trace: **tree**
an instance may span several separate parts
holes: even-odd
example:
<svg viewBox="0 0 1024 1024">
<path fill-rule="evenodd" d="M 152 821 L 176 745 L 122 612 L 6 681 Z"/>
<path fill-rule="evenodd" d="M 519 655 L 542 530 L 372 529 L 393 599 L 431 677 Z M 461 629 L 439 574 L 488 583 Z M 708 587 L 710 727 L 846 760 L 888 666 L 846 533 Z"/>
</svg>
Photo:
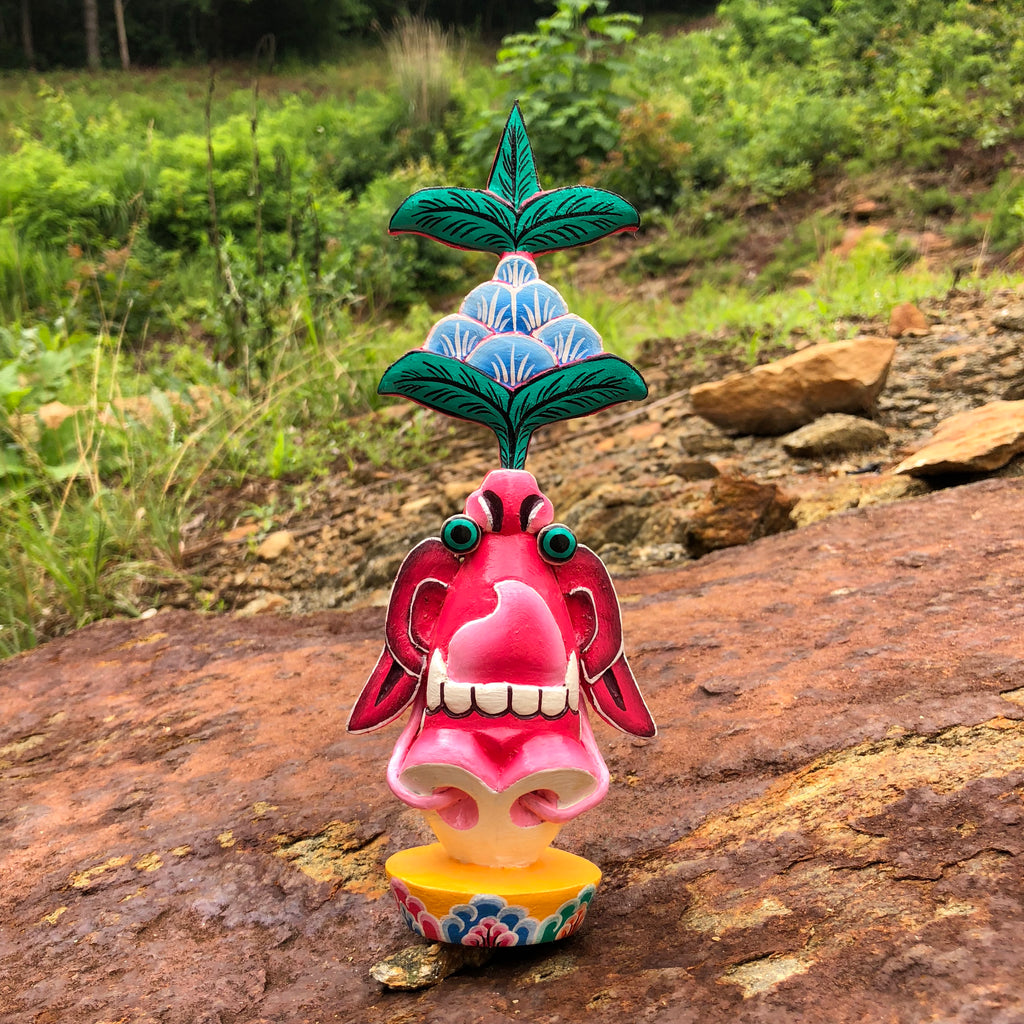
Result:
<svg viewBox="0 0 1024 1024">
<path fill-rule="evenodd" d="M 26 64 L 30 69 L 35 67 L 35 57 L 31 19 L 30 0 L 21 0 L 21 30 L 22 46 Z"/>
<path fill-rule="evenodd" d="M 114 7 L 118 41 L 120 58 L 122 69 L 126 71 L 130 69 L 130 58 L 124 16 L 124 9 L 123 0 L 114 0 Z"/>
<path fill-rule="evenodd" d="M 83 8 L 84 26 L 87 66 L 94 72 L 100 68 L 101 63 L 99 38 L 98 0 L 83 0 Z"/>
</svg>

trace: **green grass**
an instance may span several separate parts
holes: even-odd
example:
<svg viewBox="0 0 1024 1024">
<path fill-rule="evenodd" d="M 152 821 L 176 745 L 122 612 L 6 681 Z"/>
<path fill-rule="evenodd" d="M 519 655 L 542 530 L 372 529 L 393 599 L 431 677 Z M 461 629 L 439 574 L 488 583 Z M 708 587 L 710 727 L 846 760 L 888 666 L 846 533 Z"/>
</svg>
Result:
<svg viewBox="0 0 1024 1024">
<path fill-rule="evenodd" d="M 606 347 L 628 359 L 646 339 L 693 336 L 709 351 L 741 347 L 748 361 L 755 364 L 762 349 L 792 345 L 797 339 L 838 340 L 856 335 L 865 323 L 886 322 L 893 306 L 904 302 L 919 303 L 946 295 L 953 283 L 952 270 L 933 270 L 919 260 L 899 267 L 903 252 L 897 244 L 871 232 L 847 257 L 831 252 L 805 267 L 808 282 L 768 291 L 746 286 L 709 282 L 697 285 L 685 301 L 649 300 L 610 297 L 607 292 L 582 292 L 572 285 L 571 266 L 560 268 L 559 287 L 572 308 L 603 332 Z M 973 287 L 984 294 L 1017 282 L 1011 275 L 996 273 L 983 277 L 960 278 L 958 287 Z"/>
</svg>

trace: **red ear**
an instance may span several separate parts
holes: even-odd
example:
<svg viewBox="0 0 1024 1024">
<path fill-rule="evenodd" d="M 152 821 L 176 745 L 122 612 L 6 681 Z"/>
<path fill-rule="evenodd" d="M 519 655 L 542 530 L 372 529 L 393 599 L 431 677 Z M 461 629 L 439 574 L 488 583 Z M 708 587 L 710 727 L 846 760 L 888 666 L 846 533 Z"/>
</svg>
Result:
<svg viewBox="0 0 1024 1024">
<path fill-rule="evenodd" d="M 350 732 L 365 732 L 384 726 L 402 714 L 415 696 L 434 624 L 447 594 L 447 588 L 459 569 L 459 560 L 436 538 L 430 538 L 417 545 L 402 563 L 393 586 L 386 617 L 386 644 L 375 667 L 363 688 L 351 713 L 347 727 Z"/>
<path fill-rule="evenodd" d="M 554 567 L 555 574 L 564 596 L 576 637 L 584 676 L 589 680 L 599 676 L 618 658 L 622 651 L 621 615 L 612 582 L 604 565 L 595 552 L 580 544 L 569 562 Z"/>
<path fill-rule="evenodd" d="M 436 538 L 429 538 L 417 545 L 407 556 L 400 568 L 393 586 L 386 617 L 386 638 L 387 646 L 394 658 L 409 674 L 417 676 L 421 673 L 430 635 L 448 586 L 454 578 L 460 566 L 459 559 Z"/>
<path fill-rule="evenodd" d="M 640 737 L 650 737 L 656 734 L 657 729 L 626 659 L 623 655 L 597 679 L 591 684 L 584 682 L 583 687 L 596 711 L 610 724 L 623 731 Z"/>
<path fill-rule="evenodd" d="M 569 562 L 553 567 L 564 596 L 578 647 L 585 691 L 601 717 L 617 728 L 637 736 L 653 736 L 656 728 L 623 653 L 621 618 L 618 602 L 611 579 L 603 563 L 593 551 L 580 544 Z"/>
<path fill-rule="evenodd" d="M 406 672 L 385 646 L 374 669 L 363 688 L 350 715 L 347 727 L 349 732 L 357 733 L 369 731 L 382 727 L 401 715 L 415 695 L 418 679 Z"/>
</svg>

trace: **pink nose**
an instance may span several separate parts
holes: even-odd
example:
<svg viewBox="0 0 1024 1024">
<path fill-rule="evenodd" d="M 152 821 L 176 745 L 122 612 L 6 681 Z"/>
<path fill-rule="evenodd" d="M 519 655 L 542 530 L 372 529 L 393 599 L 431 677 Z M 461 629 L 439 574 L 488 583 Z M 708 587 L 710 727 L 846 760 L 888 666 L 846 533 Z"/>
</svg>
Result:
<svg viewBox="0 0 1024 1024">
<path fill-rule="evenodd" d="M 498 597 L 498 606 L 491 614 L 463 625 L 454 634 L 449 642 L 447 663 L 449 677 L 463 683 L 478 684 L 506 681 L 538 686 L 563 684 L 568 656 L 561 632 L 551 611 L 538 593 L 519 580 L 502 580 L 493 585 Z"/>
</svg>

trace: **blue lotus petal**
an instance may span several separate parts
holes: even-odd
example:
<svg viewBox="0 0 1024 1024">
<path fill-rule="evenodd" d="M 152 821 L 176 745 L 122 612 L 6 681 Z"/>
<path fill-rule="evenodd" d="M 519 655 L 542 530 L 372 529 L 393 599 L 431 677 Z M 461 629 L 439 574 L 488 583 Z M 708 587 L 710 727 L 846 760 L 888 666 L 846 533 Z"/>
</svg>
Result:
<svg viewBox="0 0 1024 1024">
<path fill-rule="evenodd" d="M 512 388 L 557 365 L 550 349 L 526 335 L 512 332 L 496 335 L 476 347 L 465 362 L 480 370 L 500 383 Z"/>
<path fill-rule="evenodd" d="M 495 332 L 506 332 L 514 329 L 514 308 L 513 289 L 505 283 L 491 281 L 483 283 L 475 288 L 467 295 L 460 308 L 460 313 L 486 324 Z"/>
<path fill-rule="evenodd" d="M 481 342 L 492 335 L 493 331 L 486 324 L 467 316 L 455 314 L 443 318 L 431 330 L 423 346 L 426 350 L 464 361 L 471 351 Z"/>
<path fill-rule="evenodd" d="M 513 254 L 504 257 L 499 263 L 494 274 L 494 280 L 503 282 L 515 287 L 520 287 L 525 284 L 538 279 L 538 274 L 535 263 L 529 257 L 518 254 Z"/>
<path fill-rule="evenodd" d="M 539 280 L 525 285 L 514 292 L 514 330 L 531 333 L 549 321 L 568 313 L 568 306 L 555 288 Z"/>
<path fill-rule="evenodd" d="M 599 354 L 602 350 L 602 339 L 596 330 L 582 318 L 574 314 L 568 314 L 551 320 L 533 332 L 532 336 L 552 349 L 560 366 Z"/>
</svg>

